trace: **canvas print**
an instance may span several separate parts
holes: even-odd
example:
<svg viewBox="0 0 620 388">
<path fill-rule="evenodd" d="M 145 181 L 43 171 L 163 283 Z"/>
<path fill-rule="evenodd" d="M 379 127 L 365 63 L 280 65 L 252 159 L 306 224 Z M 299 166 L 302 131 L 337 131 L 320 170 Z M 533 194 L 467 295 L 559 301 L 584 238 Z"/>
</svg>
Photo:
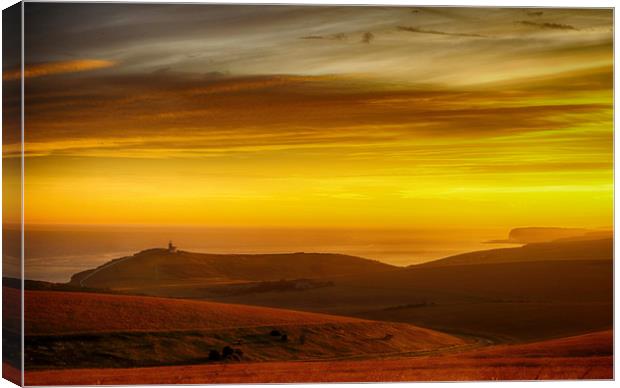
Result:
<svg viewBox="0 0 620 388">
<path fill-rule="evenodd" d="M 613 379 L 613 9 L 600 8 L 551 8 L 101 3 L 25 2 L 4 10 L 3 130 L 3 377 L 24 385 L 77 385 L 534 380 Z"/>
</svg>

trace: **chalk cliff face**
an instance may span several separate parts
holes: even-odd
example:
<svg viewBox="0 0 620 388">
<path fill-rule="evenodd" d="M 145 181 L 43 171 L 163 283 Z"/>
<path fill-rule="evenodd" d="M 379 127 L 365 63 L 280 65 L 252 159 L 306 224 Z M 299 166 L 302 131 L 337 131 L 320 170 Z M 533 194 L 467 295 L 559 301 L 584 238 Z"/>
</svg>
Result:
<svg viewBox="0 0 620 388">
<path fill-rule="evenodd" d="M 579 228 L 537 227 L 513 228 L 509 234 L 509 241 L 517 243 L 528 243 L 547 242 L 562 239 L 590 239 L 610 237 L 612 233 L 611 231 L 598 231 Z"/>
</svg>

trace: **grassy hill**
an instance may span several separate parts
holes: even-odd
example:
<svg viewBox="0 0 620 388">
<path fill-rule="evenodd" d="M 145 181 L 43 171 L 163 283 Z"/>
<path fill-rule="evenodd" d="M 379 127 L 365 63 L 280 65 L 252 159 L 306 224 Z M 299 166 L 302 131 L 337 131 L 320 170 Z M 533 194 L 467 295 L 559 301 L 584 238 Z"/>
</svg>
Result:
<svg viewBox="0 0 620 388">
<path fill-rule="evenodd" d="M 347 256 L 320 254 L 262 255 L 207 255 L 184 253 L 173 255 L 160 251 L 148 251 L 107 265 L 89 277 L 84 273 L 76 275 L 72 284 L 79 285 L 79 278 L 88 286 L 113 287 L 117 290 L 159 296 L 205 299 L 229 303 L 263 306 L 396 322 L 403 322 L 446 332 L 484 337 L 499 342 L 531 341 L 577 334 L 610 328 L 612 324 L 613 256 L 611 238 L 586 241 L 564 241 L 530 244 L 523 247 L 474 252 L 406 268 L 390 267 L 373 261 Z M 312 277 L 329 286 L 297 289 L 294 282 L 257 283 L 256 279 L 279 278 L 295 278 L 301 276 Z M 194 271 L 185 270 L 185 264 Z"/>
<path fill-rule="evenodd" d="M 286 279 L 313 278 L 378 272 L 396 268 L 377 261 L 347 255 L 312 253 L 270 254 L 257 254 L 253 255 L 231 254 L 224 255 L 183 252 L 170 253 L 163 249 L 150 249 L 128 257 L 114 260 L 97 268 L 81 272 L 72 277 L 70 284 L 97 288 L 130 289 L 159 286 L 173 286 L 181 282 L 185 285 L 191 284 L 200 285 L 246 281 L 264 281 Z"/>
<path fill-rule="evenodd" d="M 448 257 L 419 265 L 422 266 L 444 266 L 453 265 L 486 264 L 509 262 L 564 260 L 611 260 L 613 256 L 613 238 L 604 238 L 606 239 L 582 240 L 568 240 L 564 241 L 560 240 L 551 242 L 528 244 L 522 247 L 496 249 L 472 252 Z"/>
<path fill-rule="evenodd" d="M 133 331 L 202 330 L 255 326 L 353 322 L 357 319 L 328 315 L 252 306 L 234 305 L 214 302 L 148 297 L 70 292 L 27 291 L 25 301 L 26 314 L 25 321 L 25 331 L 27 335 Z M 10 293 L 15 289 L 4 289 Z"/>
<path fill-rule="evenodd" d="M 609 328 L 612 324 L 613 264 L 612 260 L 581 260 L 565 261 L 554 260 L 468 265 L 436 266 L 419 266 L 393 271 L 335 278 L 333 287 L 303 291 L 302 295 L 287 293 L 263 293 L 210 297 L 222 301 L 355 316 L 373 319 L 406 322 L 443 331 L 488 337 L 496 341 L 528 341 L 576 334 Z"/>
<path fill-rule="evenodd" d="M 84 369 L 26 372 L 25 379 L 27 385 L 43 385 L 51 383 L 60 385 L 173 384 L 213 384 L 270 383 L 337 382 L 431 381 L 537 380 L 541 379 L 564 380 L 591 379 L 613 379 L 613 340 L 611 330 L 579 336 L 521 345 L 497 346 L 447 355 L 435 355 L 423 357 L 393 358 L 366 360 L 322 361 L 306 363 L 293 362 L 243 363 L 227 365 L 225 369 L 218 365 L 203 365 L 116 369 Z"/>
<path fill-rule="evenodd" d="M 25 326 L 26 370 L 57 368 L 98 367 L 108 368 L 247 361 L 341 359 L 405 353 L 410 354 L 424 353 L 470 345 L 465 340 L 446 334 L 401 323 L 371 321 L 353 318 L 240 305 L 149 297 L 54 291 L 27 291 L 25 298 L 26 320 Z M 213 350 L 220 352 L 227 346 L 240 352 L 238 358 L 217 360 L 210 357 Z M 14 289 L 5 288 L 4 292 L 19 292 Z"/>
</svg>

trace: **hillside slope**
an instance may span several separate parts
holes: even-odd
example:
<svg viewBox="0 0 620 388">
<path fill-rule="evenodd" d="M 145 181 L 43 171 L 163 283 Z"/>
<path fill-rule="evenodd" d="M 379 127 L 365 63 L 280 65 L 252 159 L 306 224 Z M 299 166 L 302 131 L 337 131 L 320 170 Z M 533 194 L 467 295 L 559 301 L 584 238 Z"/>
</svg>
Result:
<svg viewBox="0 0 620 388">
<path fill-rule="evenodd" d="M 322 278 L 330 276 L 351 275 L 389 270 L 395 267 L 375 261 L 347 255 L 311 253 L 271 254 L 229 254 L 225 255 L 184 252 L 170 253 L 162 248 L 143 251 L 131 256 L 114 260 L 97 268 L 81 272 L 72 276 L 71 283 L 86 287 L 119 289 L 174 285 L 180 282 L 184 284 L 210 284 L 243 281 L 260 281 L 307 278 Z"/>
<path fill-rule="evenodd" d="M 488 337 L 498 341 L 529 341 L 611 328 L 613 311 L 613 260 L 581 260 L 565 261 L 553 260 L 469 265 L 435 266 L 418 266 L 405 269 L 366 275 L 347 276 L 335 279 L 333 287 L 304 291 L 302 295 L 276 292 L 210 297 L 222 301 L 346 315 L 382 320 L 406 322 L 443 331 Z"/>
<path fill-rule="evenodd" d="M 471 252 L 453 256 L 425 263 L 418 265 L 427 267 L 434 266 L 464 265 L 479 264 L 488 264 L 510 262 L 539 261 L 562 260 L 611 260 L 613 257 L 613 239 L 609 238 L 603 239 L 585 240 L 568 240 L 564 241 L 560 240 L 551 242 L 526 244 L 524 247 L 495 249 L 490 250 Z"/>
<path fill-rule="evenodd" d="M 26 370 L 75 367 L 103 367 L 107 368 L 247 361 L 340 359 L 373 357 L 392 354 L 415 354 L 471 346 L 468 342 L 450 335 L 401 323 L 378 322 L 352 318 L 248 306 L 161 298 L 72 292 L 44 291 L 27 291 L 25 297 L 26 319 Z M 223 350 L 226 346 L 239 350 L 234 359 L 211 359 L 211 352 Z M 4 288 L 5 293 L 18 291 Z"/>
<path fill-rule="evenodd" d="M 52 383 L 57 385 L 176 384 L 221 384 L 339 382 L 432 381 L 548 380 L 613 379 L 613 340 L 611 330 L 581 336 L 528 344 L 492 347 L 449 355 L 392 359 L 316 362 L 309 363 L 291 362 L 245 363 L 227 365 L 225 369 L 217 365 L 203 365 L 150 368 L 134 368 L 110 370 L 102 369 L 83 369 L 25 372 L 26 385 L 43 385 Z"/>
<path fill-rule="evenodd" d="M 25 335 L 67 334 L 103 332 L 190 330 L 206 330 L 254 326 L 335 323 L 358 321 L 354 318 L 270 308 L 178 299 L 71 292 L 41 291 L 27 291 L 25 299 Z M 6 293 L 18 292 L 14 289 L 3 288 Z"/>
</svg>

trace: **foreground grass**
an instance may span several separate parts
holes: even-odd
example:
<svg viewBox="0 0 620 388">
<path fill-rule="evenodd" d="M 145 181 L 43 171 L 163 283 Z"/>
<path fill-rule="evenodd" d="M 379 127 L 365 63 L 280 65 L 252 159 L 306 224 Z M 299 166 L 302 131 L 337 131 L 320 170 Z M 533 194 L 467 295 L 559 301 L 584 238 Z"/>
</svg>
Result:
<svg viewBox="0 0 620 388">
<path fill-rule="evenodd" d="M 471 345 L 471 341 L 404 323 L 370 321 L 361 319 L 278 309 L 198 301 L 151 297 L 51 291 L 25 291 L 26 320 L 25 325 L 25 367 L 29 371 L 74 368 L 121 368 L 203 364 L 211 362 L 208 355 L 227 346 L 239 349 L 245 362 L 264 361 L 284 361 L 341 359 L 355 357 L 366 358 L 378 355 L 411 353 L 422 354 Z"/>
<path fill-rule="evenodd" d="M 476 350 L 458 354 L 390 359 L 326 362 L 273 362 L 142 368 L 112 369 L 82 369 L 26 372 L 26 385 L 154 384 L 257 383 L 332 382 L 430 381 L 508 380 L 613 379 L 612 331 L 606 331 L 587 335 L 523 345 L 506 345 Z"/>
</svg>

